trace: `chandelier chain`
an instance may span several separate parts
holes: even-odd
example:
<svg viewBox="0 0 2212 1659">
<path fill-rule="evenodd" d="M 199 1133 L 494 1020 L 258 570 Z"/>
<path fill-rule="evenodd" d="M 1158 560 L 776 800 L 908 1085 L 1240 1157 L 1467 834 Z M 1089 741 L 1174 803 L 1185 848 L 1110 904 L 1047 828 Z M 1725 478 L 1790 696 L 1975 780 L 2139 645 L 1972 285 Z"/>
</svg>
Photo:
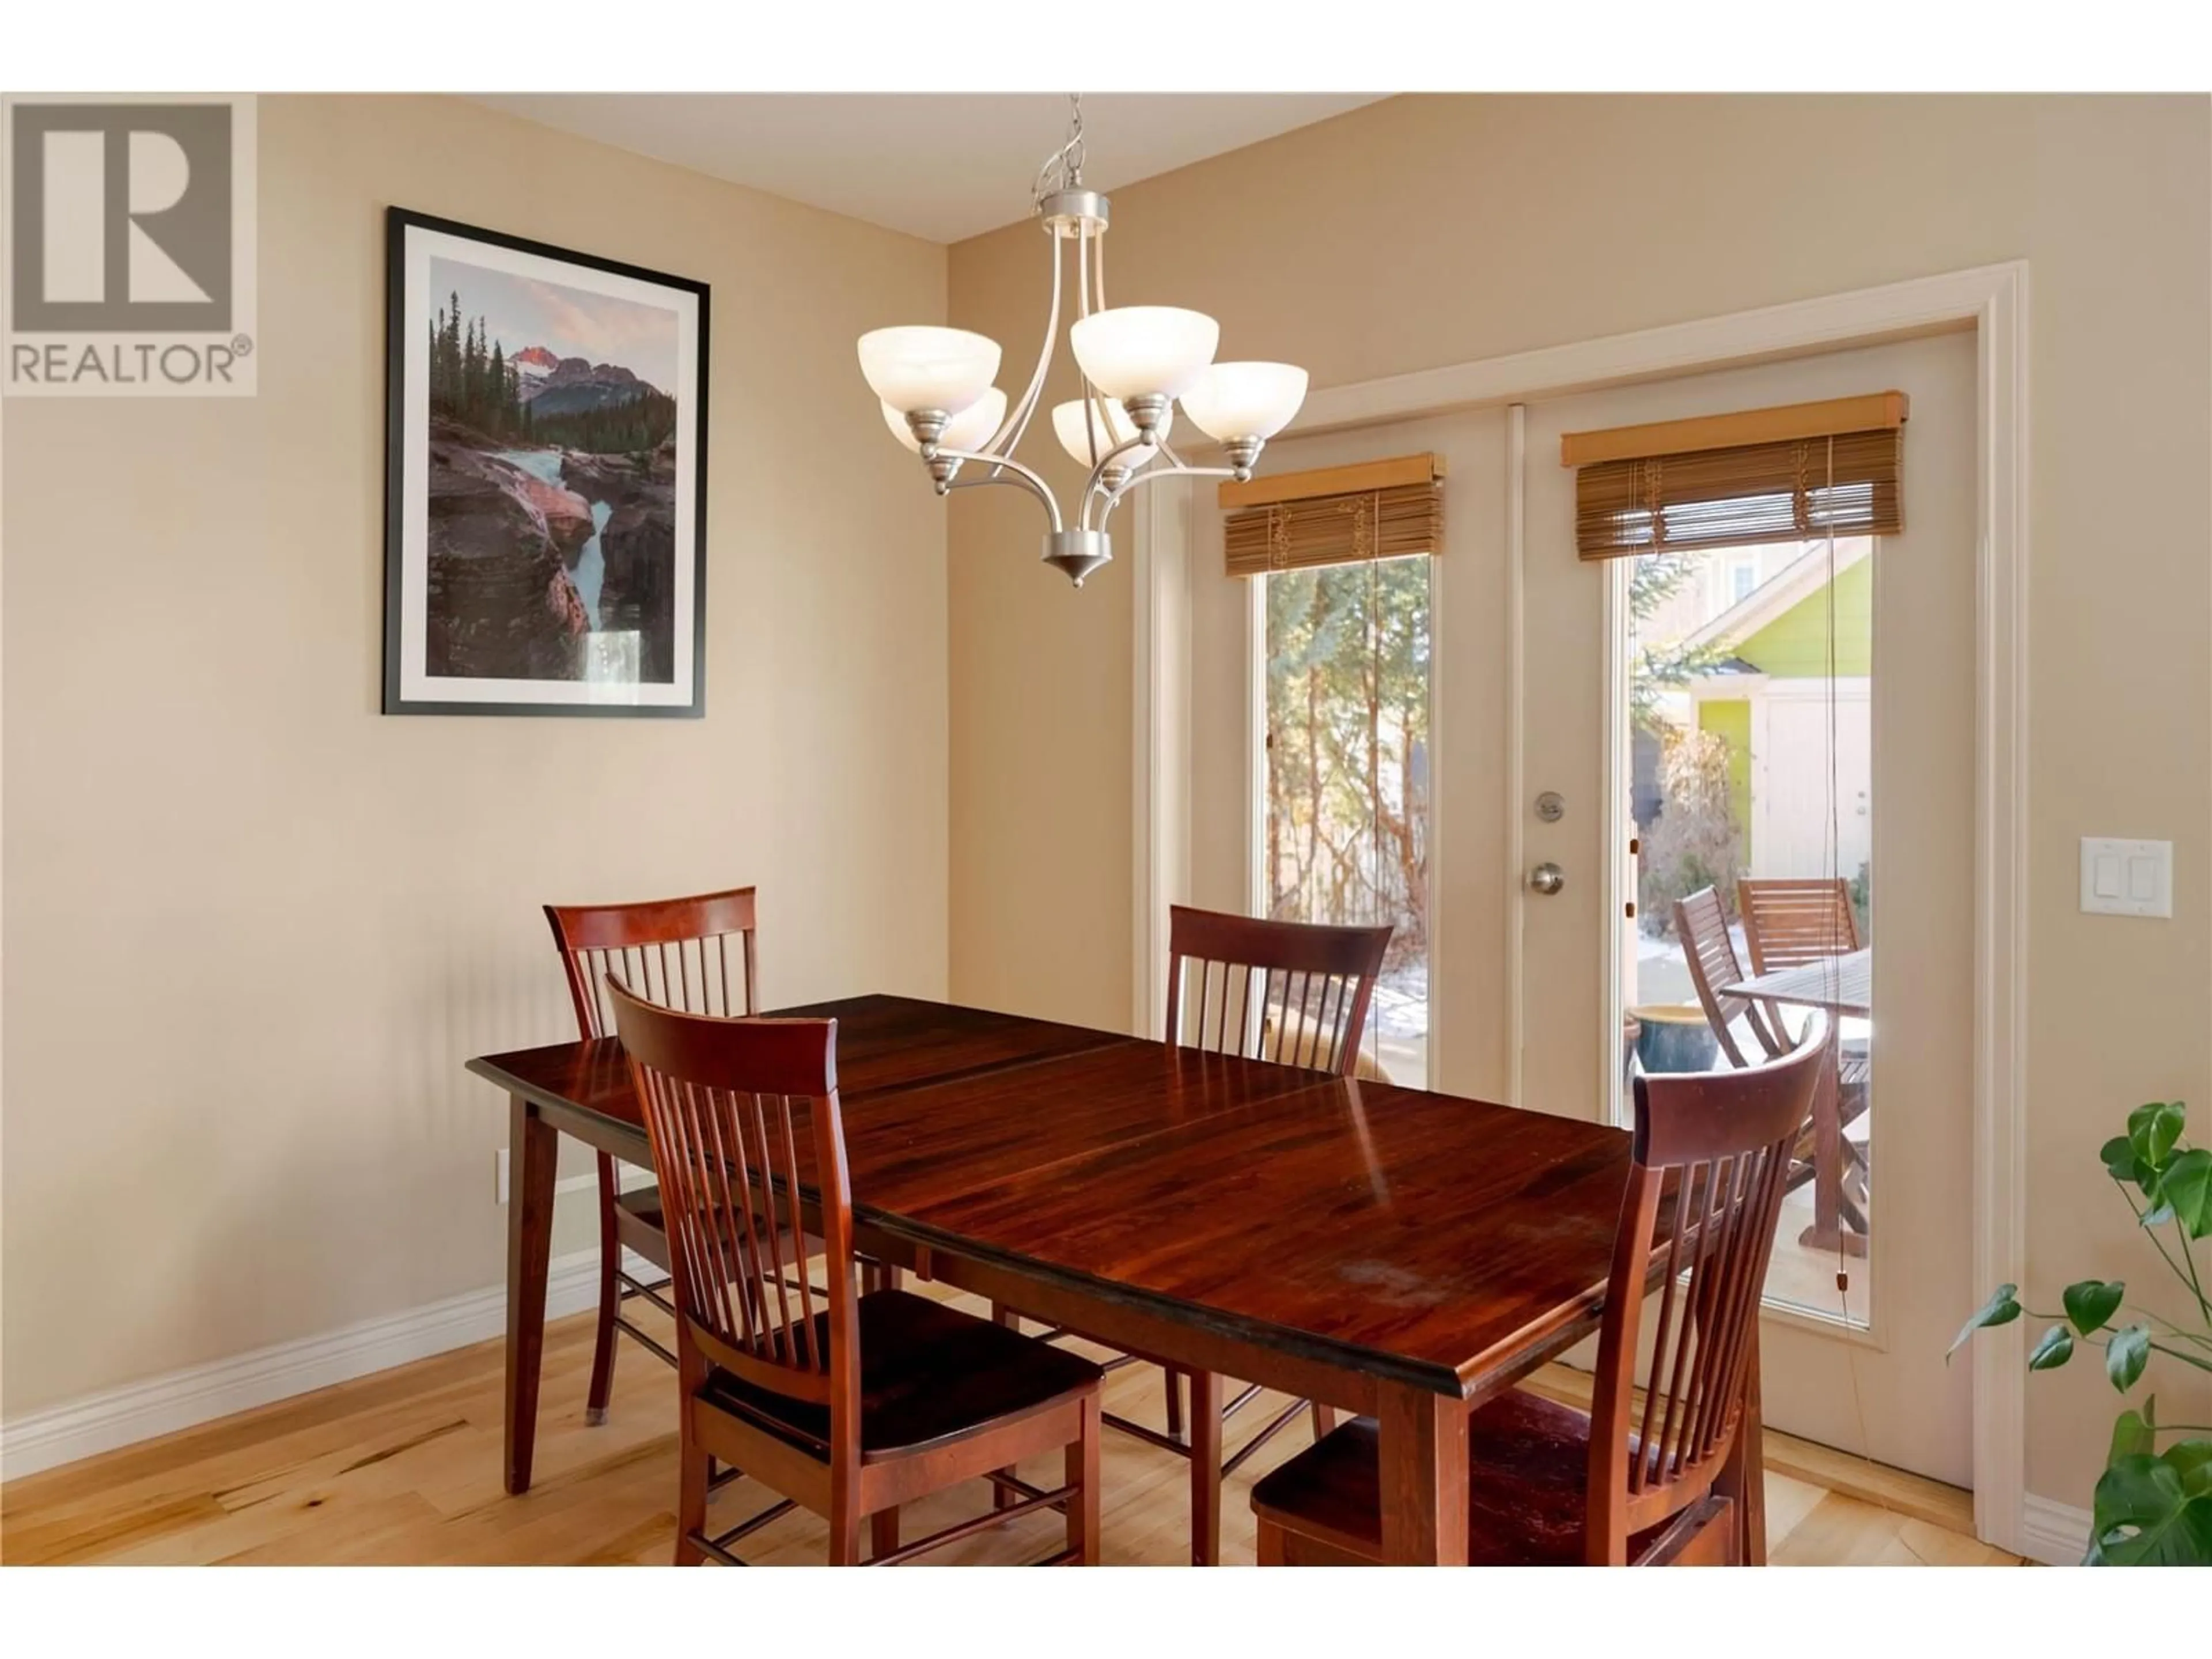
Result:
<svg viewBox="0 0 2212 1659">
<path fill-rule="evenodd" d="M 1070 94 L 1071 114 L 1068 137 L 1041 166 L 1033 190 L 1034 202 L 1040 209 L 1047 198 L 1059 191 L 1080 189 L 1085 151 L 1079 93 Z"/>
</svg>

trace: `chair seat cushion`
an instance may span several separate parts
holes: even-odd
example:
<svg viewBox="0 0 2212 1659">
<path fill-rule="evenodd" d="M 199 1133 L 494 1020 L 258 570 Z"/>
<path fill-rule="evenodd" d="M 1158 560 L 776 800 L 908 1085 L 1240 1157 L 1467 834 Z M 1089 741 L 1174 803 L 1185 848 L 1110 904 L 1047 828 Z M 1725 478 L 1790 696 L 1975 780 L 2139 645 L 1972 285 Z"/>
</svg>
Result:
<svg viewBox="0 0 2212 1659">
<path fill-rule="evenodd" d="M 861 1363 L 861 1443 L 864 1455 L 907 1450 L 953 1439 L 1002 1419 L 1049 1405 L 1098 1383 L 1103 1374 L 1097 1364 L 934 1300 L 901 1291 L 881 1291 L 865 1295 L 858 1302 Z M 829 1408 L 775 1394 L 716 1368 L 699 1391 L 698 1400 L 766 1428 L 804 1449 L 826 1456 Z M 817 1316 L 817 1340 L 828 1342 L 827 1311 Z"/>
<path fill-rule="evenodd" d="M 1590 1419 L 1585 1413 L 1515 1389 L 1474 1411 L 1469 1418 L 1469 1564 L 1522 1566 L 1583 1565 L 1586 1559 L 1584 1540 Z M 1371 1418 L 1355 1418 L 1268 1474 L 1255 1485 L 1252 1500 L 1255 1511 L 1294 1532 L 1309 1534 L 1344 1549 L 1380 1559 L 1382 1545 L 1377 1423 Z M 1666 1528 L 1651 1528 L 1630 1541 L 1630 1559 Z"/>
</svg>

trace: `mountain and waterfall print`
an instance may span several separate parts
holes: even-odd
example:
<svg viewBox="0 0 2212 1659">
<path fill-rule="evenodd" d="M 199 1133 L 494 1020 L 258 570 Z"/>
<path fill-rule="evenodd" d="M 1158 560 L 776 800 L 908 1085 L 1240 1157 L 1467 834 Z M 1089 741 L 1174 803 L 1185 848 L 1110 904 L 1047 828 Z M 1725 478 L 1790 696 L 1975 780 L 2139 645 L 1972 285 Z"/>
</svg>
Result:
<svg viewBox="0 0 2212 1659">
<path fill-rule="evenodd" d="M 668 684 L 675 676 L 678 553 L 676 543 L 678 318 L 673 310 L 435 254 L 427 262 L 434 313 L 423 320 L 428 407 L 424 669 L 436 678 Z"/>
</svg>

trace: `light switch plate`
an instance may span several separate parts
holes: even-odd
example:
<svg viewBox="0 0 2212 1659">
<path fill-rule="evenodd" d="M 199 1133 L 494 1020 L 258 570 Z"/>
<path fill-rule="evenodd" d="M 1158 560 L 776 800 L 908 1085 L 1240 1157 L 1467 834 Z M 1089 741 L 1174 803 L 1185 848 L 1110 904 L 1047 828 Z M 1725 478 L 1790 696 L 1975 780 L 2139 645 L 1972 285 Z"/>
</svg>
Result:
<svg viewBox="0 0 2212 1659">
<path fill-rule="evenodd" d="M 2081 842 L 2081 908 L 2083 913 L 2158 918 L 2172 917 L 2172 842 L 2084 837 Z"/>
</svg>

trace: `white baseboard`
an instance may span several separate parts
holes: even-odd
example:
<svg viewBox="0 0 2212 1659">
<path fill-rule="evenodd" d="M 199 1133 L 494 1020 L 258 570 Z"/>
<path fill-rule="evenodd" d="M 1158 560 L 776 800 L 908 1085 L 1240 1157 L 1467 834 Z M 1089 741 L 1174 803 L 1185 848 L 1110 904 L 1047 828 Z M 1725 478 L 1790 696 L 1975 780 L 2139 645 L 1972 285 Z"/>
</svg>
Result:
<svg viewBox="0 0 2212 1659">
<path fill-rule="evenodd" d="M 0 1425 L 0 1479 L 11 1480 L 501 1335 L 505 1331 L 506 1293 L 504 1283 L 417 1308 L 104 1391 Z M 550 1319 L 596 1306 L 600 1271 L 596 1244 L 550 1262 L 546 1311 Z M 658 1278 L 658 1270 L 627 1252 L 626 1267 L 641 1277 Z"/>
<path fill-rule="evenodd" d="M 2087 1550 L 2092 1517 L 2088 1510 L 2030 1493 L 2024 1498 L 2021 1523 L 2021 1553 L 2034 1560 L 2053 1565 L 2078 1565 Z"/>
</svg>

